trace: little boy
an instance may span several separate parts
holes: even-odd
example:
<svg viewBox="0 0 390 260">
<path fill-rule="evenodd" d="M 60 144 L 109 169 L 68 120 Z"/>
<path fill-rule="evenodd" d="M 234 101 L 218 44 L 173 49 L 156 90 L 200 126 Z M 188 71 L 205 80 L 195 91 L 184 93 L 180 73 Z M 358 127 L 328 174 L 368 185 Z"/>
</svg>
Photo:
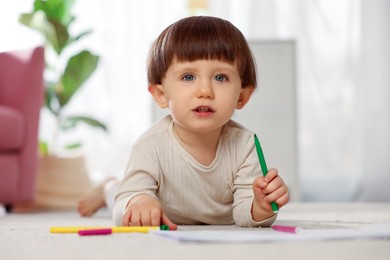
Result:
<svg viewBox="0 0 390 260">
<path fill-rule="evenodd" d="M 254 143 L 254 133 L 230 119 L 236 109 L 242 109 L 249 100 L 256 85 L 256 72 L 255 63 L 247 43 L 241 32 L 229 22 L 218 18 L 201 16 L 182 19 L 166 28 L 156 40 L 149 54 L 148 71 L 149 90 L 155 101 L 161 108 L 170 110 L 170 115 L 163 118 L 155 124 L 137 140 L 133 147 L 125 174 L 116 191 L 113 218 L 117 225 L 158 225 L 165 224 L 175 230 L 178 224 L 235 224 L 241 226 L 267 226 L 273 223 L 276 217 L 269 204 L 274 201 L 282 208 L 289 200 L 288 189 L 276 169 L 271 169 L 264 178 L 261 171 Z"/>
</svg>

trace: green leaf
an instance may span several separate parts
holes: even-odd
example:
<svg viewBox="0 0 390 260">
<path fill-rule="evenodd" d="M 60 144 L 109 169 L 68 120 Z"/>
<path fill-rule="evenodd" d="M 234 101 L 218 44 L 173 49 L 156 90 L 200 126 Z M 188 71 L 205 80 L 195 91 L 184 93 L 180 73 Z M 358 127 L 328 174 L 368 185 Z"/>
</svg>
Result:
<svg viewBox="0 0 390 260">
<path fill-rule="evenodd" d="M 58 48 L 55 49 L 59 55 L 68 44 L 69 42 L 69 34 L 67 28 L 61 23 L 55 20 L 49 18 L 49 20 L 48 20 L 52 25 L 55 31 L 55 33 L 58 45 Z"/>
<path fill-rule="evenodd" d="M 105 124 L 93 118 L 86 116 L 67 116 L 63 121 L 61 126 L 63 129 L 67 129 L 74 128 L 78 123 L 82 122 L 87 124 L 93 127 L 99 128 L 105 131 L 107 131 L 107 128 Z"/>
<path fill-rule="evenodd" d="M 69 144 L 63 147 L 66 149 L 75 149 L 81 147 L 81 143 L 79 142 L 75 143 Z"/>
<path fill-rule="evenodd" d="M 63 24 L 67 27 L 74 19 L 74 18 L 71 14 L 71 10 L 74 3 L 74 0 L 35 0 L 34 5 L 34 11 L 43 11 L 49 19 L 51 19 Z"/>
<path fill-rule="evenodd" d="M 60 107 L 59 102 L 56 91 L 56 84 L 58 83 L 53 82 L 45 81 L 45 89 L 44 104 L 47 109 L 55 116 L 58 117 L 60 113 L 62 108 Z"/>
<path fill-rule="evenodd" d="M 84 37 L 85 36 L 90 34 L 91 32 L 92 34 L 92 30 L 88 30 L 88 31 L 83 32 L 74 37 L 73 41 L 77 41 Z"/>
<path fill-rule="evenodd" d="M 88 34 L 92 33 L 92 30 L 88 30 L 88 31 L 83 32 L 79 34 L 68 39 L 67 43 L 67 47 L 68 46 L 73 43 L 78 41 L 85 36 L 90 35 Z"/>
<path fill-rule="evenodd" d="M 94 55 L 89 51 L 84 50 L 69 59 L 68 63 L 64 72 L 61 78 L 63 88 L 62 92 L 57 93 L 59 97 L 60 106 L 63 107 L 66 105 L 76 92 L 89 77 L 93 72 L 96 69 L 99 58 L 98 56 Z"/>
<path fill-rule="evenodd" d="M 21 23 L 31 28 L 36 30 L 42 34 L 45 38 L 48 43 L 58 52 L 59 48 L 60 49 L 57 37 L 56 30 L 52 23 L 51 23 L 47 20 L 46 15 L 41 11 L 37 11 L 39 12 L 29 14 L 25 13 L 26 14 L 21 14 L 19 18 L 20 23 Z"/>
<path fill-rule="evenodd" d="M 39 145 L 38 149 L 40 154 L 43 155 L 47 155 L 49 154 L 48 143 L 44 141 L 39 141 Z"/>
</svg>

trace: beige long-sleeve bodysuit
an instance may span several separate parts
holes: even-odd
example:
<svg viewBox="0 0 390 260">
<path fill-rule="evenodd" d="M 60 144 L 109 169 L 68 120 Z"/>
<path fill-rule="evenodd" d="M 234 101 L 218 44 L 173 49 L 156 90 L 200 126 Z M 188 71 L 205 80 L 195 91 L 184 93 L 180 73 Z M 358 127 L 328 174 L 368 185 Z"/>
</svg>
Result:
<svg viewBox="0 0 390 260">
<path fill-rule="evenodd" d="M 116 191 L 113 213 L 113 219 L 117 225 L 122 225 L 122 217 L 128 202 L 131 198 L 141 193 L 148 194 L 159 199 L 162 205 L 164 212 L 170 220 L 177 224 L 215 224 L 219 225 L 230 224 L 251 227 L 271 225 L 276 220 L 276 215 L 261 222 L 255 222 L 251 216 L 251 208 L 253 197 L 252 183 L 255 177 L 262 174 L 254 144 L 254 133 L 246 129 L 233 121 L 229 121 L 224 127 L 219 141 L 215 159 L 210 165 L 205 166 L 196 161 L 180 144 L 173 132 L 173 122 L 171 116 L 166 116 L 151 127 L 147 132 L 143 134 L 133 146 L 125 174 Z"/>
</svg>

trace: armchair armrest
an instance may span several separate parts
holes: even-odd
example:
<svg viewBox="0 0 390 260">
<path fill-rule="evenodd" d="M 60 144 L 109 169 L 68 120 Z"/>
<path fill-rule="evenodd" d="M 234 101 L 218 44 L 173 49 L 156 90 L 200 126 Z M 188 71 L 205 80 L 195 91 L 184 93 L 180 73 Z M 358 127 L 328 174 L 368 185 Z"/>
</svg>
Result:
<svg viewBox="0 0 390 260">
<path fill-rule="evenodd" d="M 25 133 L 24 128 L 24 116 L 18 111 L 12 108 L 0 105 L 0 121 L 1 125 L 0 130 L 0 152 L 16 151 L 21 149 L 23 142 L 23 137 Z"/>
</svg>

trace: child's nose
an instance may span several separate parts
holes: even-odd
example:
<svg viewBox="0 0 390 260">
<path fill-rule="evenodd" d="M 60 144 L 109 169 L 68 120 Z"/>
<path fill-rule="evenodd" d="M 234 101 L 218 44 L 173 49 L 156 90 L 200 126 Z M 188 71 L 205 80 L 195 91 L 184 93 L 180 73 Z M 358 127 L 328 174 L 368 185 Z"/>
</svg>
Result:
<svg viewBox="0 0 390 260">
<path fill-rule="evenodd" d="M 214 92 L 212 87 L 212 83 L 205 81 L 201 82 L 201 83 L 198 88 L 197 95 L 200 99 L 201 97 L 205 98 L 214 98 Z"/>
</svg>

